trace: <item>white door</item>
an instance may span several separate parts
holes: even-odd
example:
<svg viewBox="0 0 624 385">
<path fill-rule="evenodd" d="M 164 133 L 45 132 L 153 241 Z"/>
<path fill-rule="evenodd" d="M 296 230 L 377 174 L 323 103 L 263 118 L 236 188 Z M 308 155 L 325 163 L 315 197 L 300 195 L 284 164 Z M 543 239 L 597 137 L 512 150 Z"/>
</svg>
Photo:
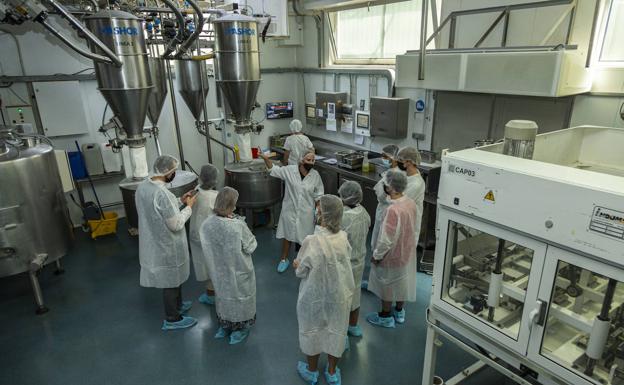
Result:
<svg viewBox="0 0 624 385">
<path fill-rule="evenodd" d="M 599 385 L 614 385 L 624 383 L 624 285 L 624 270 L 616 265 L 608 265 L 549 245 L 538 297 L 541 304 L 536 303 L 534 307 L 532 327 L 529 349 L 529 358 L 556 374 L 570 384 Z"/>
<path fill-rule="evenodd" d="M 519 234 L 496 227 L 472 217 L 466 216 L 440 206 L 438 221 L 439 232 L 434 269 L 434 293 L 432 299 L 432 305 L 465 322 L 475 330 L 493 341 L 504 345 L 522 355 L 526 355 L 529 336 L 529 314 L 536 300 L 546 251 L 545 244 Z"/>
</svg>

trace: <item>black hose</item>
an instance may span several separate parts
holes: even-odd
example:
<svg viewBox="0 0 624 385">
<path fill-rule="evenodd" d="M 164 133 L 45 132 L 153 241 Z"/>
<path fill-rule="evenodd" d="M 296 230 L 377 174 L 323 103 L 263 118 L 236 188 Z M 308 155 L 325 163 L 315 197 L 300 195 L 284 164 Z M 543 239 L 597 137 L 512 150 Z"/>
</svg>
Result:
<svg viewBox="0 0 624 385">
<path fill-rule="evenodd" d="M 162 56 L 162 58 L 169 59 L 172 52 L 174 51 L 176 43 L 180 42 L 184 30 L 185 24 L 185 18 L 175 4 L 170 0 L 162 0 L 173 12 L 178 20 L 178 29 L 174 38 L 170 42 Z"/>
<path fill-rule="evenodd" d="M 195 12 L 197 16 L 197 23 L 196 27 L 194 31 L 189 38 L 182 43 L 178 51 L 174 57 L 177 59 L 181 58 L 183 54 L 184 55 L 188 49 L 199 36 L 203 30 L 203 28 L 205 21 L 201 8 L 196 4 L 194 0 L 186 0 Z"/>
</svg>

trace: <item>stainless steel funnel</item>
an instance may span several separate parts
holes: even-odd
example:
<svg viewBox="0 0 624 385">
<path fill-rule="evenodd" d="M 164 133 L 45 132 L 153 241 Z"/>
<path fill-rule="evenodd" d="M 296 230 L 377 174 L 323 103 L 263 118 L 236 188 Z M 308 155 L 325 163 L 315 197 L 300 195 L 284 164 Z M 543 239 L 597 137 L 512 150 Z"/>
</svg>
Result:
<svg viewBox="0 0 624 385">
<path fill-rule="evenodd" d="M 256 20 L 247 16 L 236 14 L 230 14 L 214 21 L 216 41 L 215 47 L 217 63 L 216 68 L 216 81 L 223 93 L 231 110 L 236 130 L 240 132 L 248 131 L 252 127 L 251 115 L 261 80 L 260 73 L 259 48 L 257 26 Z"/>
<path fill-rule="evenodd" d="M 143 126 L 146 116 L 149 97 L 153 87 L 148 62 L 148 55 L 142 30 L 140 20 L 133 15 L 125 12 L 113 10 L 102 10 L 94 15 L 84 18 L 90 31 L 95 35 L 121 59 L 122 66 L 118 67 L 112 64 L 94 63 L 99 89 L 115 114 L 120 120 L 127 135 L 128 143 L 131 147 L 140 147 L 144 145 Z M 101 50 L 92 43 L 90 47 L 93 52 L 101 54 Z"/>
<path fill-rule="evenodd" d="M 181 95 L 196 121 L 200 121 L 209 87 L 208 78 L 205 61 L 192 60 L 188 59 L 176 60 L 178 88 Z"/>
<path fill-rule="evenodd" d="M 154 86 L 149 98 L 147 116 L 154 127 L 155 125 L 156 127 L 168 92 L 167 89 L 167 80 L 164 59 L 156 58 L 148 58 L 151 78 Z"/>
</svg>

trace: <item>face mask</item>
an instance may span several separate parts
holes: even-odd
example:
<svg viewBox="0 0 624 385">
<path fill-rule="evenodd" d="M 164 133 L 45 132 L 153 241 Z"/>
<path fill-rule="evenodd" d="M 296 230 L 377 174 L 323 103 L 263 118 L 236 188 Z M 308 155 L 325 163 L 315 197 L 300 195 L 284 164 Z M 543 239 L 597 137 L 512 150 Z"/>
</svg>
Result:
<svg viewBox="0 0 624 385">
<path fill-rule="evenodd" d="M 167 183 L 171 183 L 174 179 L 176 175 L 176 174 L 174 171 L 173 173 L 165 177 L 165 182 Z"/>
<path fill-rule="evenodd" d="M 389 196 L 391 195 L 390 190 L 388 186 L 384 185 L 384 192 Z"/>
<path fill-rule="evenodd" d="M 314 165 L 315 164 L 305 163 L 304 162 L 303 167 L 308 171 L 309 171 L 313 169 Z"/>
<path fill-rule="evenodd" d="M 407 168 L 404 162 L 398 162 L 397 164 L 399 169 L 403 171 L 406 171 Z"/>
<path fill-rule="evenodd" d="M 384 166 L 389 167 L 391 163 L 389 159 L 382 159 L 382 162 Z"/>
</svg>

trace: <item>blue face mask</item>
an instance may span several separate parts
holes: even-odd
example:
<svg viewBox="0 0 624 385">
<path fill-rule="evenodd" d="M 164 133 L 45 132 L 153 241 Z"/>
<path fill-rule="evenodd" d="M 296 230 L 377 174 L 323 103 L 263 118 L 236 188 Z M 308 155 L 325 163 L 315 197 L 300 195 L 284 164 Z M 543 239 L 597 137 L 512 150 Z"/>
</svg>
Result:
<svg viewBox="0 0 624 385">
<path fill-rule="evenodd" d="M 384 159 L 386 158 L 382 159 L 382 162 L 384 166 L 389 167 L 390 167 L 391 162 L 390 161 L 389 159 Z"/>
</svg>

